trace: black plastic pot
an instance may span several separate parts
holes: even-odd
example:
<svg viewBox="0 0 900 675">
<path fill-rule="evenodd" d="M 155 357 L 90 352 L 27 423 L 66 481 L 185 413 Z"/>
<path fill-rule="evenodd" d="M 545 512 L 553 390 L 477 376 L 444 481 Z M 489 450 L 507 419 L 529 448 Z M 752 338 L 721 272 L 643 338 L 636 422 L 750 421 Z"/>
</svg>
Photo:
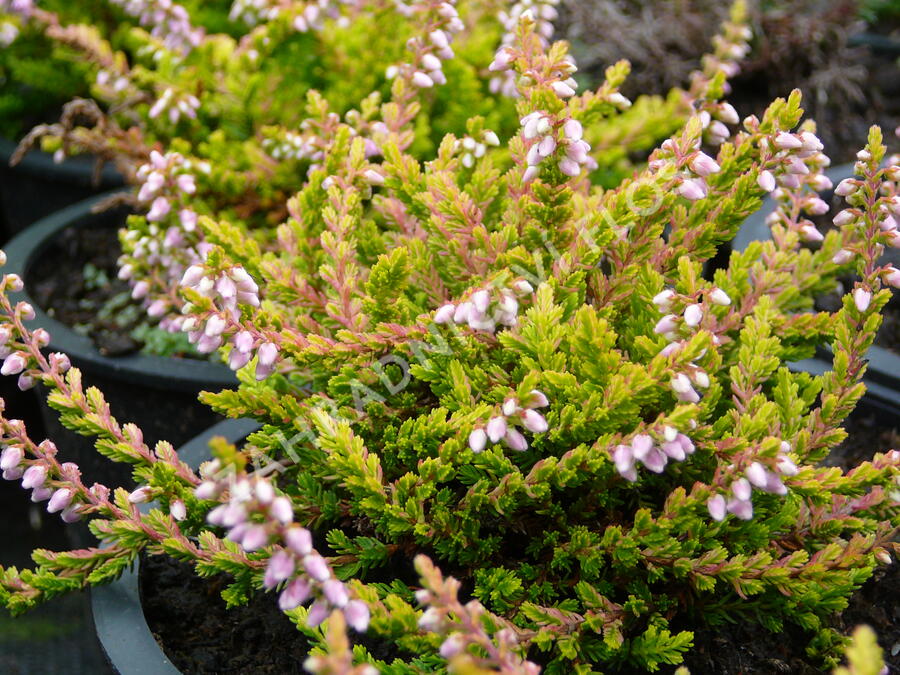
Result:
<svg viewBox="0 0 900 675">
<path fill-rule="evenodd" d="M 140 561 L 110 585 L 94 587 L 91 591 L 91 601 L 96 631 L 110 664 L 121 675 L 175 675 L 180 672 L 168 659 L 147 625 L 141 606 L 141 594 L 139 580 Z M 217 424 L 179 448 L 179 457 L 195 469 L 209 457 L 209 440 L 215 436 L 221 436 L 235 444 L 260 427 L 253 420 L 227 420 Z M 141 512 L 146 513 L 157 505 L 151 503 L 140 505 Z"/>
<path fill-rule="evenodd" d="M 879 408 L 896 416 L 900 416 L 900 356 L 875 344 L 869 350 L 866 356 L 869 364 L 864 380 L 867 390 L 867 401 L 869 405 Z M 765 218 L 777 207 L 772 197 L 767 197 L 761 209 L 745 221 L 732 244 L 733 251 L 742 251 L 753 241 L 769 240 L 771 236 L 770 228 L 765 222 Z M 816 374 L 822 374 L 831 368 L 831 352 L 823 348 L 815 358 L 791 364 L 792 368 Z M 854 163 L 835 166 L 825 173 L 836 186 L 841 180 L 854 176 Z M 900 266 L 900 251 L 893 249 L 885 251 L 885 257 L 896 266 Z M 829 202 L 832 196 L 831 192 L 822 194 L 824 201 Z"/>
<path fill-rule="evenodd" d="M 91 208 L 106 196 L 100 195 L 63 210 L 34 224 L 4 247 L 9 261 L 4 272 L 16 273 L 25 280 L 25 291 L 13 295 L 14 301 L 25 300 L 35 306 L 36 317 L 29 325 L 47 329 L 52 337 L 48 351 L 66 352 L 74 366 L 81 370 L 85 386 L 96 386 L 103 392 L 113 414 L 120 423 L 134 422 L 143 430 L 145 440 L 150 446 L 163 439 L 177 446 L 188 441 L 200 429 L 208 427 L 221 419 L 197 399 L 201 391 L 216 391 L 237 386 L 237 378 L 225 365 L 206 361 L 138 355 L 112 357 L 101 354 L 89 338 L 81 335 L 47 315 L 29 295 L 29 273 L 42 254 L 67 228 L 104 227 L 119 228 L 123 223 L 124 211 L 109 211 L 98 214 L 92 213 Z M 130 485 L 130 470 L 128 466 L 109 462 L 97 453 L 91 441 L 61 427 L 57 413 L 42 401 L 41 412 L 48 436 L 55 441 L 63 458 L 77 461 L 88 481 L 98 480 L 108 485 Z"/>
<path fill-rule="evenodd" d="M 94 174 L 94 160 L 88 157 L 74 157 L 57 164 L 49 154 L 36 151 L 29 152 L 16 167 L 8 166 L 17 144 L 7 139 L 0 138 L 0 242 L 4 242 L 36 221 L 61 209 L 99 193 L 124 184 L 121 176 L 112 166 L 105 166 L 97 181 Z"/>
</svg>

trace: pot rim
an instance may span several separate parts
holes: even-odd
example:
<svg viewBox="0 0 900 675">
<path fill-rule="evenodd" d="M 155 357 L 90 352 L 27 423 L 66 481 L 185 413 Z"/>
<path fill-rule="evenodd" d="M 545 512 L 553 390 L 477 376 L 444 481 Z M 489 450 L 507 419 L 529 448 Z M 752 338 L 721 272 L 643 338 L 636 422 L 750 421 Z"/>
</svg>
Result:
<svg viewBox="0 0 900 675">
<path fill-rule="evenodd" d="M 112 187 L 124 185 L 124 178 L 111 164 L 105 164 L 99 176 L 99 182 L 94 182 L 94 160 L 88 156 L 83 155 L 67 158 L 63 163 L 56 163 L 51 154 L 37 150 L 33 150 L 26 154 L 22 161 L 14 167 L 9 166 L 10 159 L 18 146 L 16 142 L 4 137 L 0 137 L 0 167 L 43 180 L 50 180 L 85 187 Z"/>
<path fill-rule="evenodd" d="M 9 294 L 12 302 L 27 301 L 34 307 L 35 319 L 25 323 L 32 328 L 42 327 L 51 334 L 50 350 L 63 352 L 69 356 L 73 364 L 87 373 L 100 373 L 115 380 L 181 391 L 196 391 L 199 386 L 217 390 L 234 387 L 238 382 L 236 375 L 223 364 L 191 359 L 182 359 L 138 354 L 116 357 L 103 356 L 88 337 L 77 334 L 69 327 L 47 315 L 45 311 L 35 303 L 26 286 L 21 292 Z M 85 227 L 93 223 L 93 207 L 120 190 L 114 190 L 79 202 L 43 218 L 21 232 L 3 247 L 8 261 L 3 272 L 18 274 L 24 281 L 36 260 L 51 244 L 56 236 L 67 227 Z"/>
<path fill-rule="evenodd" d="M 119 674 L 126 675 L 180 675 L 180 671 L 173 665 L 151 632 L 143 613 L 139 589 L 140 557 L 118 579 L 107 585 L 90 588 L 90 601 L 96 632 L 108 661 Z M 216 424 L 192 439 L 178 449 L 179 458 L 194 469 L 209 458 L 209 440 L 216 436 L 222 436 L 232 443 L 238 442 L 262 426 L 253 419 L 230 419 Z M 158 505 L 152 502 L 137 506 L 142 513 L 147 513 Z"/>
</svg>

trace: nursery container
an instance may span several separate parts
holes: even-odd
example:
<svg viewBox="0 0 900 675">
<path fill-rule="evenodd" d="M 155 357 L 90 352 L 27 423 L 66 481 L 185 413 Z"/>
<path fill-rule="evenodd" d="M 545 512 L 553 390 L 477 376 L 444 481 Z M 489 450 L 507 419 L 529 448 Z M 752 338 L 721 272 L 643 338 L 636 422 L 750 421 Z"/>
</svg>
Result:
<svg viewBox="0 0 900 675">
<path fill-rule="evenodd" d="M 35 151 L 29 152 L 15 168 L 8 165 L 17 145 L 8 139 L 0 138 L 0 242 L 5 242 L 36 221 L 61 209 L 99 193 L 124 184 L 121 176 L 110 164 L 104 167 L 98 178 L 95 174 L 95 161 L 87 156 L 69 158 L 61 163 L 54 162 L 51 154 Z"/>
<path fill-rule="evenodd" d="M 103 392 L 114 416 L 121 423 L 134 422 L 143 430 L 145 442 L 151 446 L 160 440 L 168 440 L 177 446 L 187 441 L 200 429 L 210 426 L 220 418 L 196 399 L 203 390 L 217 391 L 236 386 L 237 380 L 233 372 L 222 364 L 199 360 L 140 355 L 107 356 L 99 352 L 91 340 L 49 316 L 33 299 L 28 276 L 42 255 L 68 228 L 119 228 L 126 214 L 122 209 L 93 214 L 92 207 L 106 197 L 102 194 L 67 208 L 40 221 L 21 233 L 4 248 L 8 258 L 6 273 L 15 273 L 25 280 L 25 290 L 11 296 L 15 301 L 26 300 L 35 306 L 36 318 L 29 325 L 44 328 L 50 333 L 51 342 L 47 350 L 66 353 L 74 366 L 81 370 L 85 386 L 96 386 Z M 131 483 L 128 466 L 112 464 L 96 452 L 91 441 L 62 428 L 55 413 L 42 399 L 41 411 L 47 434 L 56 442 L 63 458 L 75 460 L 84 471 L 88 480 L 96 480 L 114 485 Z"/>
<path fill-rule="evenodd" d="M 122 675 L 175 675 L 179 672 L 167 657 L 149 629 L 141 607 L 140 566 L 139 561 L 112 584 L 91 588 L 91 597 L 94 620 L 98 636 L 109 661 L 115 670 Z M 217 424 L 179 448 L 179 457 L 195 469 L 209 457 L 208 441 L 215 436 L 221 436 L 235 444 L 260 427 L 253 420 L 227 420 Z M 139 505 L 144 514 L 156 506 L 152 503 Z"/>
<path fill-rule="evenodd" d="M 867 353 L 868 367 L 864 381 L 867 388 L 867 399 L 870 404 L 900 417 L 900 355 L 874 344 Z M 765 222 L 765 218 L 776 209 L 776 203 L 771 197 L 767 197 L 761 209 L 745 221 L 733 242 L 732 247 L 734 251 L 742 251 L 753 241 L 770 239 L 770 227 Z M 820 350 L 815 359 L 808 359 L 791 365 L 796 369 L 816 374 L 820 374 L 830 369 L 831 352 L 826 348 Z M 836 166 L 825 173 L 836 186 L 842 180 L 855 175 L 853 163 Z M 900 267 L 900 250 L 886 249 L 884 257 L 896 266 Z M 823 192 L 822 197 L 826 202 L 830 202 L 833 191 Z"/>
</svg>

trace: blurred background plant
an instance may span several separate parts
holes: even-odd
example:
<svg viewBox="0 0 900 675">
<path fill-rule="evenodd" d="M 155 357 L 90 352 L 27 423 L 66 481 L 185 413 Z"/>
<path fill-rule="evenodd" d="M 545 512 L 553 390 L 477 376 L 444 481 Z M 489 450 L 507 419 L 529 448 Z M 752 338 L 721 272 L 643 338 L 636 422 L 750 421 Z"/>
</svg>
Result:
<svg viewBox="0 0 900 675">
<path fill-rule="evenodd" d="M 891 129 L 900 122 L 900 81 L 892 55 L 877 52 L 863 45 L 857 36 L 869 30 L 887 34 L 900 25 L 900 2 L 893 0 L 797 0 L 749 2 L 754 37 L 752 49 L 734 82 L 730 100 L 742 115 L 761 113 L 772 98 L 785 95 L 797 87 L 804 92 L 809 116 L 817 121 L 819 134 L 838 162 L 850 161 L 874 122 Z M 562 0 L 559 36 L 570 40 L 583 76 L 595 77 L 605 66 L 623 57 L 630 60 L 633 71 L 623 93 L 660 93 L 686 80 L 728 10 L 728 4 L 707 0 L 665 0 L 649 3 L 632 0 Z"/>
</svg>

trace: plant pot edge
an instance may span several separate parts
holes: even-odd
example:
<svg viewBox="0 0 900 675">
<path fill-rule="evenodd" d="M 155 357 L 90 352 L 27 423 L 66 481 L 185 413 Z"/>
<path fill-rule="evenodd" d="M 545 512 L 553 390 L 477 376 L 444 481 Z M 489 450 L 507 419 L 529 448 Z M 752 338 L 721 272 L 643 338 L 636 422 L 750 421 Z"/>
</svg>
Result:
<svg viewBox="0 0 900 675">
<path fill-rule="evenodd" d="M 180 675 L 180 671 L 172 664 L 153 635 L 145 619 L 141 603 L 139 585 L 140 559 L 111 584 L 90 588 L 90 602 L 96 632 L 108 661 L 120 675 Z M 223 436 L 230 442 L 235 443 L 261 427 L 255 420 L 243 419 L 229 419 L 214 425 L 182 446 L 178 450 L 179 457 L 194 469 L 209 457 L 208 441 L 215 436 Z M 157 506 L 155 502 L 139 505 L 141 512 L 146 513 Z"/>
<path fill-rule="evenodd" d="M 15 171 L 31 176 L 87 188 L 110 188 L 124 185 L 124 180 L 120 173 L 107 163 L 102 169 L 99 182 L 94 181 L 94 160 L 87 156 L 77 156 L 68 158 L 62 163 L 55 162 L 52 155 L 38 150 L 32 150 L 25 155 L 20 163 L 13 167 L 8 164 L 18 145 L 15 141 L 0 136 L 0 169 Z"/>
<path fill-rule="evenodd" d="M 196 389 L 198 382 L 212 389 L 232 388 L 238 383 L 235 374 L 224 365 L 197 360 L 172 358 L 137 354 L 118 357 L 108 357 L 100 354 L 89 338 L 77 334 L 72 329 L 47 315 L 32 299 L 26 287 L 23 291 L 9 294 L 12 302 L 27 301 L 34 307 L 35 318 L 26 324 L 33 328 L 42 327 L 51 334 L 50 350 L 66 353 L 75 366 L 87 373 L 100 372 L 114 379 L 129 382 L 136 381 L 159 387 L 188 391 Z M 89 223 L 93 207 L 118 191 L 111 191 L 74 204 L 38 221 L 17 235 L 3 247 L 8 259 L 4 272 L 17 274 L 24 280 L 37 257 L 52 243 L 54 236 L 69 226 L 81 227 Z"/>
</svg>

